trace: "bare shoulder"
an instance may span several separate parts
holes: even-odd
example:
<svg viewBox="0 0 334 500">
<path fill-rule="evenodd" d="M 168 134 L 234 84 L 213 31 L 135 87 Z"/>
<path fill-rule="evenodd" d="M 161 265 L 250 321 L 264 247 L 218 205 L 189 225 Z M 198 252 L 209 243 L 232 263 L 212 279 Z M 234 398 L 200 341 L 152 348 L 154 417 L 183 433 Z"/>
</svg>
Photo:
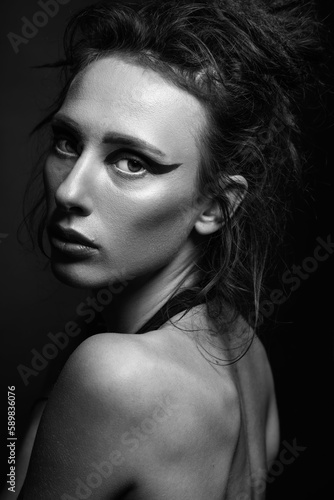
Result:
<svg viewBox="0 0 334 500">
<path fill-rule="evenodd" d="M 102 477 L 97 498 L 115 498 L 152 480 L 152 467 L 156 472 L 156 477 L 168 479 L 168 470 L 177 475 L 175 467 L 179 466 L 179 474 L 186 474 L 193 483 L 196 479 L 194 461 L 199 451 L 215 459 L 212 444 L 232 455 L 235 440 L 233 419 L 230 411 L 234 409 L 231 393 L 226 398 L 226 429 L 215 438 L 218 409 L 208 411 L 209 398 L 205 394 L 205 387 L 171 354 L 172 343 L 163 341 L 157 336 L 147 334 L 140 336 L 107 333 L 96 335 L 86 340 L 72 354 L 61 373 L 52 393 L 41 422 L 32 456 L 31 465 L 25 487 L 25 499 L 46 500 L 57 497 L 66 498 L 75 497 L 81 487 L 89 495 L 89 477 Z M 220 414 L 220 427 L 225 418 Z M 212 464 L 208 459 L 207 466 L 211 468 Z"/>
<path fill-rule="evenodd" d="M 80 386 L 79 393 L 84 397 L 88 397 L 114 409 L 117 401 L 118 411 L 130 412 L 136 415 L 137 419 L 144 419 L 156 412 L 160 402 L 164 401 L 164 408 L 174 417 L 168 421 L 166 418 L 164 425 L 169 443 L 180 446 L 181 438 L 191 446 L 192 441 L 191 436 L 195 429 L 197 442 L 202 428 L 206 429 L 203 441 L 208 439 L 208 429 L 213 429 L 214 421 L 225 436 L 229 433 L 234 437 L 238 432 L 239 407 L 237 390 L 229 377 L 220 379 L 219 391 L 215 391 L 213 380 L 205 376 L 207 372 L 201 373 L 204 361 L 193 346 L 193 353 L 189 344 L 173 335 L 173 330 L 150 332 L 144 335 L 116 334 L 111 333 L 95 335 L 79 346 L 66 367 L 63 376 L 66 385 L 75 383 Z M 175 427 L 171 434 L 171 426 Z M 201 359 L 198 364 L 195 359 Z"/>
<path fill-rule="evenodd" d="M 110 391 L 114 390 L 113 397 L 117 395 L 118 390 L 124 396 L 123 390 L 131 391 L 131 386 L 139 397 L 138 390 L 141 386 L 141 397 L 146 389 L 147 395 L 153 390 L 154 380 L 149 377 L 155 365 L 153 357 L 149 355 L 143 344 L 137 340 L 135 335 L 108 333 L 91 336 L 79 345 L 67 362 L 61 375 L 61 379 L 66 383 L 75 384 L 82 394 L 86 393 L 98 399 L 110 396 Z"/>
</svg>

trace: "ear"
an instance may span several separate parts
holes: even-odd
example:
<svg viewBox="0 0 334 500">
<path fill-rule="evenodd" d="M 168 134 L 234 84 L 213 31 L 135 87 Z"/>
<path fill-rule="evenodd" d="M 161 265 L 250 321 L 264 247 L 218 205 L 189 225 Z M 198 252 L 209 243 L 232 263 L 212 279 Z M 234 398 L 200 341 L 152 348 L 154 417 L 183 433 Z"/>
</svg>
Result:
<svg viewBox="0 0 334 500">
<path fill-rule="evenodd" d="M 194 225 L 197 232 L 202 235 L 209 235 L 219 230 L 224 224 L 224 218 L 220 206 L 216 200 L 209 200 L 198 217 Z M 236 175 L 234 176 L 230 176 L 227 181 L 225 179 L 225 196 L 227 197 L 229 206 L 229 216 L 232 218 L 235 212 L 241 203 L 245 196 L 248 188 L 248 184 L 246 180 L 243 176 Z"/>
</svg>

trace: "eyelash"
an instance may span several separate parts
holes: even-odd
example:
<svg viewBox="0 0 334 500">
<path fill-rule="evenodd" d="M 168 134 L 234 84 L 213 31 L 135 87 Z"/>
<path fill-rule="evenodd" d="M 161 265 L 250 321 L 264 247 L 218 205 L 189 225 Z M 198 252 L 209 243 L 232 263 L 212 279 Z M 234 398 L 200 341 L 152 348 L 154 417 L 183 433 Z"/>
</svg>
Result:
<svg viewBox="0 0 334 500">
<path fill-rule="evenodd" d="M 109 166 L 115 166 L 115 170 L 121 177 L 134 179 L 135 178 L 144 177 L 149 171 L 149 164 L 141 159 L 141 158 L 124 149 L 120 149 L 112 153 L 107 156 L 106 161 Z M 76 155 L 66 152 L 59 148 L 59 144 L 61 141 L 65 141 L 69 143 L 73 142 L 73 139 L 60 134 L 53 133 L 51 149 L 54 154 L 60 158 L 65 159 L 70 159 L 76 156 Z M 134 161 L 139 164 L 140 167 L 144 169 L 144 170 L 137 173 L 136 172 L 128 173 L 116 167 L 116 163 L 121 160 L 130 160 Z M 110 157 L 114 157 L 111 162 Z M 72 148 L 75 150 L 75 147 Z"/>
<path fill-rule="evenodd" d="M 68 153 L 64 152 L 63 150 L 59 148 L 58 144 L 62 141 L 66 141 L 70 143 L 72 141 L 67 138 L 68 137 L 58 136 L 54 135 L 52 139 L 51 150 L 54 153 L 59 157 L 68 159 L 73 157 L 75 155 Z"/>
</svg>

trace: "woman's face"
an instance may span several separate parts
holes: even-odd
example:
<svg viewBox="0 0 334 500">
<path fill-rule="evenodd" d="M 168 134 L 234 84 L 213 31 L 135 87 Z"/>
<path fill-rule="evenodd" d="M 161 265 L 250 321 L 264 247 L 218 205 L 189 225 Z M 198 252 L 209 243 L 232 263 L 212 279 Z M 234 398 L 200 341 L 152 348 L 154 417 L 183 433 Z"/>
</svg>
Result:
<svg viewBox="0 0 334 500">
<path fill-rule="evenodd" d="M 54 143 L 46 162 L 44 176 L 48 213 L 48 227 L 52 252 L 51 257 L 53 270 L 60 279 L 75 286 L 98 287 L 108 284 L 118 276 L 142 277 L 171 263 L 175 259 L 191 253 L 191 231 L 199 211 L 196 200 L 199 157 L 196 139 L 205 123 L 204 109 L 196 98 L 176 87 L 154 71 L 114 56 L 93 63 L 77 76 L 71 86 L 66 99 L 53 121 Z M 76 231 L 93 242 L 91 247 L 78 244 L 79 239 L 68 232 L 63 235 L 51 229 L 58 225 L 63 229 Z"/>
</svg>

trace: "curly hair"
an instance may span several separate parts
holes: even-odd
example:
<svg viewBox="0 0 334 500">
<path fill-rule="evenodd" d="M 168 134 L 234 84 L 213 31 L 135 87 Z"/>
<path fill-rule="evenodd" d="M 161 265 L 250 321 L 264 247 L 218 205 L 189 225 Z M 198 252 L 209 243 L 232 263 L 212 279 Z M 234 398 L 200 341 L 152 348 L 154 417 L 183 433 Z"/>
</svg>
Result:
<svg viewBox="0 0 334 500">
<path fill-rule="evenodd" d="M 76 13 L 67 26 L 64 38 L 64 59 L 45 66 L 62 68 L 65 82 L 51 113 L 35 127 L 34 132 L 46 125 L 61 106 L 72 81 L 77 74 L 94 61 L 116 53 L 158 72 L 177 86 L 194 95 L 203 105 L 207 112 L 208 124 L 198 139 L 201 161 L 198 179 L 199 193 L 219 202 L 224 219 L 222 229 L 201 242 L 202 252 L 196 266 L 201 271 L 199 281 L 193 289 L 197 301 L 206 302 L 208 313 L 220 332 L 226 332 L 239 315 L 255 329 L 265 274 L 270 267 L 273 250 L 281 239 L 290 199 L 299 177 L 303 158 L 299 142 L 300 130 L 297 117 L 309 91 L 318 83 L 323 59 L 321 36 L 322 25 L 318 20 L 313 4 L 284 0 L 219 0 L 205 1 L 169 0 L 165 1 L 153 0 L 141 4 L 100 2 Z M 247 180 L 248 190 L 235 214 L 231 215 L 226 190 L 230 176 L 241 175 Z M 44 218 L 41 219 L 38 240 L 43 251 Z M 43 194 L 30 215 L 34 219 L 37 209 L 43 207 Z"/>
</svg>

